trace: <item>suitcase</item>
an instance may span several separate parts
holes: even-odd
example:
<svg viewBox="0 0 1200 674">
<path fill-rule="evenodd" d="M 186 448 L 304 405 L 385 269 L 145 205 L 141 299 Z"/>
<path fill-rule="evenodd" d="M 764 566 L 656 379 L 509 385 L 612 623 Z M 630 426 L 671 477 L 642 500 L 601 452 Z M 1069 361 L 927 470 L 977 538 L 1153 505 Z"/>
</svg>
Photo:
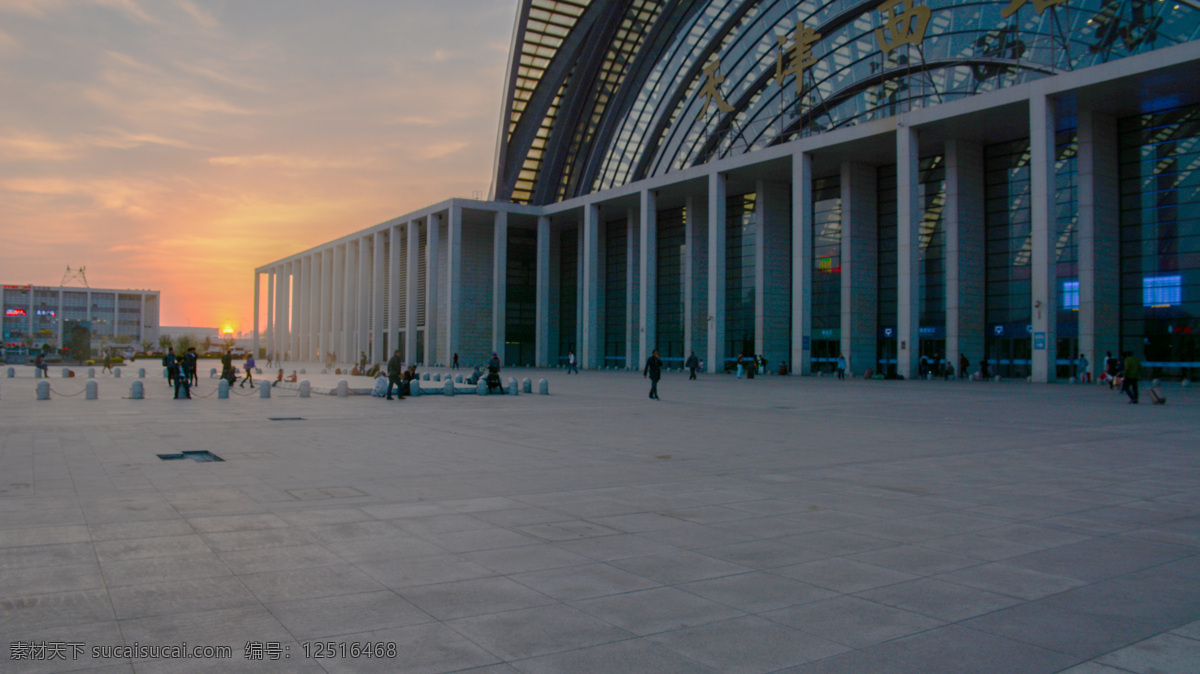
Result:
<svg viewBox="0 0 1200 674">
<path fill-rule="evenodd" d="M 1147 390 L 1153 405 L 1165 405 L 1166 401 L 1165 395 L 1161 388 L 1157 387 L 1152 387 Z"/>
</svg>

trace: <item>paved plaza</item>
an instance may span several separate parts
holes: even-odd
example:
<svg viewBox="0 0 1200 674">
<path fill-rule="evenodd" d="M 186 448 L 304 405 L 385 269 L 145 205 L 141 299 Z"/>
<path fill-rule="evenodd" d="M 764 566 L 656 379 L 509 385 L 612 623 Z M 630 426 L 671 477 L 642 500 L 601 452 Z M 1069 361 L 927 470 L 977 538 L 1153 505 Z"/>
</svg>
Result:
<svg viewBox="0 0 1200 674">
<path fill-rule="evenodd" d="M 302 398 L 278 389 L 269 401 L 236 388 L 228 401 L 211 396 L 217 380 L 203 379 L 193 401 L 173 401 L 156 367 L 144 400 L 128 400 L 131 376 L 99 376 L 100 400 L 83 399 L 84 379 L 51 378 L 52 400 L 37 402 L 31 368 L 0 385 L 0 671 L 574 672 L 1058 672 L 1196 672 L 1200 662 L 1200 390 L 1167 384 L 1167 406 L 1130 405 L 1106 387 L 1060 384 L 846 381 L 823 378 L 664 377 L 660 402 L 647 400 L 648 381 L 633 373 L 505 370 L 504 376 L 549 380 L 551 395 L 423 397 L 396 402 L 363 396 Z M 230 657 L 165 658 L 185 648 L 227 648 Z M 160 460 L 157 455 L 210 450 L 225 461 Z M 311 375 L 314 386 L 332 387 L 341 376 Z"/>
</svg>

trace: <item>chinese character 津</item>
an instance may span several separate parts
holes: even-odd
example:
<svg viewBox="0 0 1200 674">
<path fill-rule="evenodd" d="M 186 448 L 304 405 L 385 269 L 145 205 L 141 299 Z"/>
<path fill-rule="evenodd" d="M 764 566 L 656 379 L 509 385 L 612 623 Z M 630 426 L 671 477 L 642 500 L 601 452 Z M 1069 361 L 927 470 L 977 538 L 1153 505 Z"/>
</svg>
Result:
<svg viewBox="0 0 1200 674">
<path fill-rule="evenodd" d="M 775 80 L 781 87 L 787 76 L 795 76 L 797 96 L 801 95 L 803 91 L 803 76 L 808 67 L 816 64 L 817 60 L 812 51 L 813 45 L 821 38 L 821 34 L 816 32 L 810 27 L 797 21 L 792 34 L 792 44 L 787 44 L 786 36 L 782 35 L 777 36 L 780 51 L 777 57 Z"/>
</svg>

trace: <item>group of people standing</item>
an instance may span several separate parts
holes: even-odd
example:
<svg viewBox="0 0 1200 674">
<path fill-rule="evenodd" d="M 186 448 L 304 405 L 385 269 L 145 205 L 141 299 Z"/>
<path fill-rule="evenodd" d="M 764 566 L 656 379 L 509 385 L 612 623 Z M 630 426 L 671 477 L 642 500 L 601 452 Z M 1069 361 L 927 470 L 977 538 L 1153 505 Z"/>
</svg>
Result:
<svg viewBox="0 0 1200 674">
<path fill-rule="evenodd" d="M 162 364 L 167 368 L 168 385 L 174 387 L 174 399 L 186 398 L 191 399 L 190 390 L 193 385 L 198 386 L 198 379 L 197 364 L 198 356 L 194 347 L 189 347 L 183 356 L 176 356 L 173 347 L 169 347 L 168 352 L 163 358 Z"/>
</svg>

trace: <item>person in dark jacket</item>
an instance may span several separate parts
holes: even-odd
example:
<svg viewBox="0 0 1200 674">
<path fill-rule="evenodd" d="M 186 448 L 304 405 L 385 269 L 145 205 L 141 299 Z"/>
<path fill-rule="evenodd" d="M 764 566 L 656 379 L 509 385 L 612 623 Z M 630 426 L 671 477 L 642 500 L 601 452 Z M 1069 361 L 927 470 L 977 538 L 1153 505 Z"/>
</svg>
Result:
<svg viewBox="0 0 1200 674">
<path fill-rule="evenodd" d="M 174 399 L 178 399 L 182 398 L 191 399 L 190 390 L 190 379 L 187 372 L 187 367 L 185 359 L 181 358 L 176 360 L 174 367 Z M 182 390 L 183 395 L 180 394 Z"/>
<path fill-rule="evenodd" d="M 176 358 L 173 347 L 169 347 L 168 352 L 164 357 L 162 363 L 167 370 L 168 386 L 174 386 L 174 381 L 176 370 Z"/>
<path fill-rule="evenodd" d="M 397 349 L 387 363 L 388 386 L 386 400 L 393 400 L 392 387 L 395 386 L 397 395 L 400 399 L 404 399 L 403 392 L 402 379 L 403 363 L 400 350 Z"/>
<path fill-rule="evenodd" d="M 690 355 L 685 364 L 685 365 L 689 370 L 689 380 L 697 380 L 696 372 L 699 367 L 699 360 L 693 350 Z"/>
<path fill-rule="evenodd" d="M 1127 351 L 1125 355 L 1124 366 L 1124 379 L 1122 391 L 1130 397 L 1129 404 L 1138 404 L 1139 400 L 1138 380 L 1140 379 L 1142 367 L 1139 359 L 1134 355 L 1132 351 Z"/>
<path fill-rule="evenodd" d="M 184 361 L 187 369 L 189 382 L 193 386 L 198 386 L 198 355 L 195 347 L 189 347 L 184 356 Z"/>
<path fill-rule="evenodd" d="M 647 360 L 644 370 L 644 377 L 649 376 L 651 383 L 649 398 L 659 400 L 657 392 L 657 386 L 661 376 L 662 361 L 660 359 L 658 350 L 654 350 L 652 354 Z"/>
</svg>

